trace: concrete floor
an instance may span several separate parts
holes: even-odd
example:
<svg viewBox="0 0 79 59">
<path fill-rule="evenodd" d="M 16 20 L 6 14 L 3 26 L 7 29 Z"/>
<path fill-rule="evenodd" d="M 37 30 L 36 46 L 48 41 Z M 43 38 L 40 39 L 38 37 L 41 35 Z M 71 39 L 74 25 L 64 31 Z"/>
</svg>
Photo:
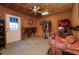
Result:
<svg viewBox="0 0 79 59">
<path fill-rule="evenodd" d="M 37 38 L 31 38 L 29 39 L 23 40 L 11 43 L 7 45 L 7 49 L 4 49 L 0 52 L 2 52 L 2 55 L 46 55 L 48 48 L 49 48 L 48 41 L 47 39 Z"/>
</svg>

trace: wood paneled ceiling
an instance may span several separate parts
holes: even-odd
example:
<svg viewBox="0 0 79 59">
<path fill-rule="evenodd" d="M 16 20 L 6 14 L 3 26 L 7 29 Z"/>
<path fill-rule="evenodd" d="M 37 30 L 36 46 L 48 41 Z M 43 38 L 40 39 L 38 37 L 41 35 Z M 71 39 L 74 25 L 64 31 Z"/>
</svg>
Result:
<svg viewBox="0 0 79 59">
<path fill-rule="evenodd" d="M 46 10 L 49 11 L 50 14 L 55 14 L 65 12 L 71 11 L 73 4 L 71 3 L 4 3 L 0 4 L 1 5 L 7 8 L 20 12 L 20 13 L 34 15 L 32 13 L 27 10 L 30 9 L 34 7 L 35 6 L 39 6 L 41 10 L 42 11 Z"/>
</svg>

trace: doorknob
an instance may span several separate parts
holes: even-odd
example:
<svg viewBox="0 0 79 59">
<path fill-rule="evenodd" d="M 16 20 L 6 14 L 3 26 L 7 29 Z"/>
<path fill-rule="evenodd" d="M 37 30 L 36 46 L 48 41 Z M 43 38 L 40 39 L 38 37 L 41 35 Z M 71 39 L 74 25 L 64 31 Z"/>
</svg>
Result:
<svg viewBox="0 0 79 59">
<path fill-rule="evenodd" d="M 9 29 L 7 27 L 6 31 L 7 33 Z"/>
</svg>

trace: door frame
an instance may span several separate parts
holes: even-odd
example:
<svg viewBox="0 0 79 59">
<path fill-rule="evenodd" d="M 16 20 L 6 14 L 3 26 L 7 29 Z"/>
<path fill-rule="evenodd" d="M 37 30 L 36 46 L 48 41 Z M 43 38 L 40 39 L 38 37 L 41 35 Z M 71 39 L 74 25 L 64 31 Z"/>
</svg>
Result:
<svg viewBox="0 0 79 59">
<path fill-rule="evenodd" d="M 8 21 L 7 20 L 8 16 L 13 16 L 11 17 L 19 18 L 18 21 L 19 19 L 19 23 L 20 27 L 19 25 L 20 29 L 20 41 L 21 39 L 21 17 L 15 15 L 7 14 L 5 16 L 5 34 L 6 46 L 8 44 L 7 41 L 7 23 Z"/>
</svg>

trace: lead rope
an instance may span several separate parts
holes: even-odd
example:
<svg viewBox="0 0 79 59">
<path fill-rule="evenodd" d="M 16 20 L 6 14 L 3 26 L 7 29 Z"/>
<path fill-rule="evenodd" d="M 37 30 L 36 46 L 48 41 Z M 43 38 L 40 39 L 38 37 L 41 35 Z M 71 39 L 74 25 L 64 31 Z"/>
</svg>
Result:
<svg viewBox="0 0 79 59">
<path fill-rule="evenodd" d="M 56 33 L 54 31 L 53 35 L 54 35 L 52 39 L 53 39 L 55 43 L 54 44 L 52 48 L 53 54 L 53 55 L 57 54 L 55 52 L 55 47 L 54 46 L 56 43 L 55 37 Z"/>
</svg>

